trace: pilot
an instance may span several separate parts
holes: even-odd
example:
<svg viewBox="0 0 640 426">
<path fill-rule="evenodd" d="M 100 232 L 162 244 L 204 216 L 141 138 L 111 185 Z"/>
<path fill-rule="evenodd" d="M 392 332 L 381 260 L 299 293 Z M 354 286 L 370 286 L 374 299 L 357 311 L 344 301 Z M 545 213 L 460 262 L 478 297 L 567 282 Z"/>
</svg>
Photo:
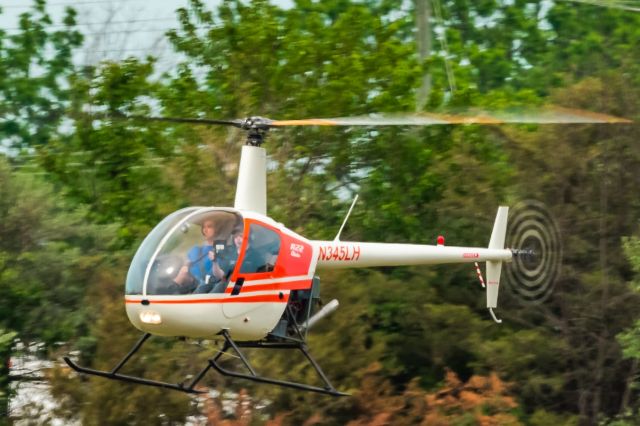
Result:
<svg viewBox="0 0 640 426">
<path fill-rule="evenodd" d="M 225 278 L 229 278 L 238 261 L 238 257 L 240 256 L 240 250 L 242 247 L 242 228 L 235 228 L 231 234 L 231 246 L 227 248 L 224 252 L 222 256 L 220 256 L 220 268 L 225 272 Z"/>
<path fill-rule="evenodd" d="M 215 227 L 215 223 L 213 219 L 205 219 L 202 225 L 201 231 L 205 240 L 203 244 L 192 247 L 187 254 L 188 263 L 182 267 L 174 280 L 177 285 L 195 288 L 194 293 L 205 293 L 210 291 L 214 284 L 224 278 L 224 272 L 220 267 L 216 258 L 214 246 L 216 233 Z"/>
</svg>

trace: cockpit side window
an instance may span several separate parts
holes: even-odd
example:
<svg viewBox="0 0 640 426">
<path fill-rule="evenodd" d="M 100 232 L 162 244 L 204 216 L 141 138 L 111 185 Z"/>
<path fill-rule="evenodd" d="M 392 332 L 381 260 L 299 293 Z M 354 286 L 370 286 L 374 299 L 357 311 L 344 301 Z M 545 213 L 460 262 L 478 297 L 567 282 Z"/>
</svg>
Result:
<svg viewBox="0 0 640 426">
<path fill-rule="evenodd" d="M 240 273 L 260 273 L 273 271 L 276 264 L 280 249 L 281 243 L 280 237 L 278 233 L 266 227 L 256 224 L 251 224 L 249 233 L 248 242 L 243 262 L 241 266 Z"/>
</svg>

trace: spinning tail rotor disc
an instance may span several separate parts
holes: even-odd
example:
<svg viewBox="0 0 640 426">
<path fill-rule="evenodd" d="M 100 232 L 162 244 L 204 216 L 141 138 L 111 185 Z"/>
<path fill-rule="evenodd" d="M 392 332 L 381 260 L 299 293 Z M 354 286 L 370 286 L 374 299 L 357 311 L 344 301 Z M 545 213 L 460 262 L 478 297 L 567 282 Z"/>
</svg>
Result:
<svg viewBox="0 0 640 426">
<path fill-rule="evenodd" d="M 560 272 L 562 257 L 562 248 L 557 224 L 547 209 L 542 203 L 534 201 L 524 201 L 513 208 L 507 231 L 507 247 L 511 248 L 514 254 L 513 261 L 505 266 L 505 270 L 508 286 L 513 293 L 524 302 L 531 303 L 540 303 L 546 300 L 552 292 Z"/>
</svg>

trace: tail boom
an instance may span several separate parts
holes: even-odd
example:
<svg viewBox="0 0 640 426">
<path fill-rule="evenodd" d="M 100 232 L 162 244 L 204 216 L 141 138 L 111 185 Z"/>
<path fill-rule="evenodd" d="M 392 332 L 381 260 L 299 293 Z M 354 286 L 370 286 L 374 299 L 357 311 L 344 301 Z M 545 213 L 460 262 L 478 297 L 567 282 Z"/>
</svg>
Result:
<svg viewBox="0 0 640 426">
<path fill-rule="evenodd" d="M 506 235 L 508 212 L 508 207 L 501 206 L 498 210 L 495 220 L 488 248 L 434 245 L 396 244 L 355 242 L 335 241 L 310 241 L 314 248 L 314 252 L 318 254 L 317 269 L 358 268 L 390 266 L 441 264 L 486 262 L 486 276 L 487 306 L 495 322 L 501 322 L 495 315 L 493 310 L 497 305 L 502 263 L 511 261 L 514 254 L 513 250 L 504 248 Z"/>
<path fill-rule="evenodd" d="M 419 265 L 456 263 L 491 262 L 500 265 L 504 261 L 512 261 L 513 251 L 504 248 L 507 221 L 508 207 L 499 207 L 488 248 L 435 245 L 398 244 L 382 243 L 350 242 L 336 240 L 332 241 L 312 241 L 318 255 L 317 267 L 321 269 L 346 268 L 358 268 L 388 266 Z M 499 282 L 499 272 L 497 277 L 493 274 L 487 278 Z"/>
<path fill-rule="evenodd" d="M 358 268 L 389 266 L 442 264 L 457 263 L 470 263 L 484 261 L 494 261 L 499 262 L 511 260 L 512 254 L 511 250 L 473 247 L 439 246 L 429 245 L 401 244 L 371 243 L 336 241 L 311 241 L 317 247 L 318 257 L 318 269 Z"/>
</svg>

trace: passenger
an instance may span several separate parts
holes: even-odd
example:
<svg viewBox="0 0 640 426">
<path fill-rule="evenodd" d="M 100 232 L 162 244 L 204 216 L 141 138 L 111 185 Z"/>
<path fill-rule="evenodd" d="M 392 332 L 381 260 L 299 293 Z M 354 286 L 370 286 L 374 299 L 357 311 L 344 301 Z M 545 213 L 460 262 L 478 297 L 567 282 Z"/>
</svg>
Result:
<svg viewBox="0 0 640 426">
<path fill-rule="evenodd" d="M 244 259 L 240 271 L 242 273 L 260 273 L 273 271 L 276 262 L 280 247 L 280 240 L 275 232 L 257 226 L 256 228 L 251 230 L 249 237 L 249 241 L 245 250 Z M 260 245 L 257 248 L 251 241 L 260 241 Z"/>
<path fill-rule="evenodd" d="M 258 250 L 252 247 L 249 243 L 247 248 L 246 248 L 244 257 L 240 272 L 245 273 L 258 273 L 267 271 L 265 263 L 265 255 L 264 250 Z"/>
<path fill-rule="evenodd" d="M 223 279 L 215 285 L 211 292 L 216 293 L 224 292 L 227 286 L 230 277 L 237 263 L 241 250 L 243 238 L 243 232 L 241 228 L 237 228 L 232 231 L 232 239 L 231 244 L 217 257 L 217 262 L 224 274 Z"/>
<path fill-rule="evenodd" d="M 236 265 L 241 250 L 243 238 L 242 229 L 235 228 L 232 233 L 232 243 L 220 258 L 220 264 L 221 268 L 225 273 L 225 278 L 228 279 Z"/>
</svg>

